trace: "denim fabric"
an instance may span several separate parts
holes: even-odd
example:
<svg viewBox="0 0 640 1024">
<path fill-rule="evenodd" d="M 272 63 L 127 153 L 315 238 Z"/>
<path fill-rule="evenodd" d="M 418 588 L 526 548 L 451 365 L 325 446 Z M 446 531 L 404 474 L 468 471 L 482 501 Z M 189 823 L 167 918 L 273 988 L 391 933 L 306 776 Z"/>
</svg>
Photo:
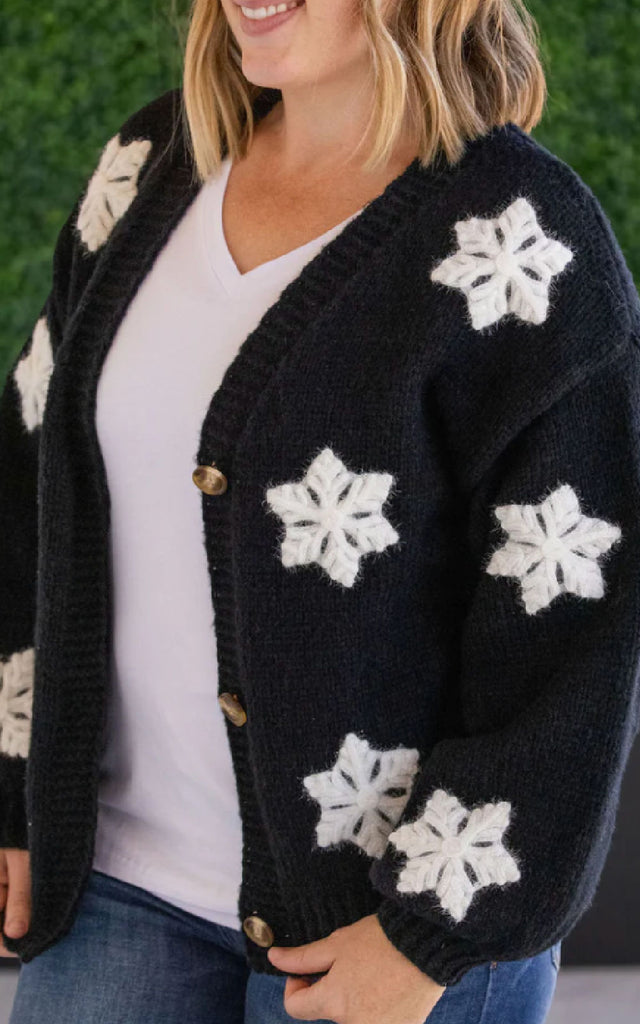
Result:
<svg viewBox="0 0 640 1024">
<path fill-rule="evenodd" d="M 10 1024 L 264 1024 L 288 1024 L 296 1020 L 283 1009 L 284 977 L 256 973 L 246 964 L 244 933 L 189 914 L 137 887 L 95 871 L 91 875 L 70 933 L 21 968 Z M 428 1019 L 429 1024 L 543 1024 L 552 999 L 560 960 L 560 943 L 537 956 L 524 960 L 481 965 L 468 971 L 458 984 L 447 988 Z M 322 1020 L 310 1024 L 331 1024 Z"/>
</svg>

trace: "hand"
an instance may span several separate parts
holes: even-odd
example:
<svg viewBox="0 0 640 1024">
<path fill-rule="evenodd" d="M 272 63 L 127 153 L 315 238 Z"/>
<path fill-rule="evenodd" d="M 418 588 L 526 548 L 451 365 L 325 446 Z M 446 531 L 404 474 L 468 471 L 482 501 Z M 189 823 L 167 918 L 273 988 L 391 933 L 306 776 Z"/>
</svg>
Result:
<svg viewBox="0 0 640 1024">
<path fill-rule="evenodd" d="M 31 885 L 29 852 L 21 849 L 2 849 L 0 853 L 0 913 L 4 910 L 4 920 L 3 933 L 10 938 L 21 938 L 27 931 L 30 923 L 31 909 Z M 0 934 L 0 957 L 14 957 L 18 955 L 11 952 L 4 947 L 2 931 Z"/>
<path fill-rule="evenodd" d="M 267 955 L 272 964 L 288 974 L 313 974 L 328 970 L 326 975 L 314 982 L 289 976 L 286 981 L 283 1007 L 289 1015 L 300 1020 L 328 1019 L 339 1024 L 381 1024 L 422 1024 L 446 988 L 431 979 L 393 945 L 384 932 L 376 915 L 372 914 L 334 931 L 328 937 L 296 947 L 269 947 Z"/>
</svg>

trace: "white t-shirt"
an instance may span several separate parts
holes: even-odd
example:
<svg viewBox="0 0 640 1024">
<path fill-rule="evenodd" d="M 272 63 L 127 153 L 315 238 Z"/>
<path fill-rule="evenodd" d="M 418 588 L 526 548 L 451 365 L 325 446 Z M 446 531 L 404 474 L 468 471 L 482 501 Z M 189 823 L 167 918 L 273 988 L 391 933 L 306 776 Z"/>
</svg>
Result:
<svg viewBox="0 0 640 1024">
<path fill-rule="evenodd" d="M 147 890 L 197 915 L 230 927 L 241 928 L 237 907 L 242 858 L 241 822 L 224 715 L 218 703 L 216 636 L 202 521 L 202 494 L 191 479 L 202 423 L 212 396 L 240 346 L 284 288 L 352 216 L 306 244 L 241 275 L 227 247 L 222 227 L 222 201 L 232 161 L 227 157 L 219 174 L 206 182 L 170 236 L 130 304 L 106 356 L 97 391 L 96 424 L 111 497 L 110 551 L 113 589 L 112 675 L 105 749 L 102 761 L 94 868 Z"/>
</svg>

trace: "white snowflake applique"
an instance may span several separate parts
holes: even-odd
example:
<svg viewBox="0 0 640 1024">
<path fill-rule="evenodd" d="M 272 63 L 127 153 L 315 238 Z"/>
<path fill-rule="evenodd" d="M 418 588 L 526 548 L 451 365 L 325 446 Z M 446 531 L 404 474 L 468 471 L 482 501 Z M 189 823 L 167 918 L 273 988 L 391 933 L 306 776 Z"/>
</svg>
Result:
<svg viewBox="0 0 640 1024">
<path fill-rule="evenodd" d="M 49 382 L 53 367 L 53 356 L 50 336 L 46 316 L 38 319 L 33 332 L 29 351 L 18 363 L 14 372 L 14 378 L 20 395 L 22 419 L 29 432 L 42 424 Z"/>
<path fill-rule="evenodd" d="M 495 516 L 509 536 L 505 543 L 494 552 L 485 570 L 493 576 L 513 576 L 519 579 L 526 613 L 534 614 L 564 592 L 587 598 L 603 598 L 604 582 L 597 559 L 622 537 L 618 525 L 585 515 L 581 510 L 578 496 L 568 483 L 558 487 L 539 504 L 511 504 L 495 507 Z"/>
<path fill-rule="evenodd" d="M 436 265 L 431 274 L 431 280 L 461 290 L 466 296 L 472 327 L 480 330 L 500 320 L 504 315 L 512 313 L 521 320 L 540 325 L 548 315 L 550 282 L 573 258 L 573 252 L 558 240 L 545 235 L 537 221 L 535 210 L 525 196 L 519 196 L 496 218 L 471 217 L 455 224 L 459 249 Z"/>
<path fill-rule="evenodd" d="M 384 751 L 372 749 L 365 738 L 350 733 L 345 736 L 333 768 L 307 776 L 302 780 L 306 790 L 321 805 L 321 816 L 315 828 L 319 847 L 328 847 L 348 840 L 363 849 L 367 855 L 376 858 L 381 857 L 387 845 L 387 838 L 399 819 L 409 798 L 414 776 L 418 768 L 419 753 L 417 749 L 401 747 Z"/>
<path fill-rule="evenodd" d="M 433 792 L 419 818 L 400 827 L 390 834 L 388 842 L 407 855 L 407 860 L 398 877 L 397 888 L 400 892 L 417 893 L 433 889 L 443 909 L 457 922 L 464 918 L 475 893 L 488 885 L 502 886 L 520 880 L 520 871 L 517 862 L 503 844 L 503 837 L 509 823 L 511 806 L 509 802 L 488 803 L 468 811 L 455 796 L 442 789 Z"/>
<path fill-rule="evenodd" d="M 121 144 L 119 132 L 104 147 L 99 163 L 90 180 L 78 214 L 77 227 L 83 242 L 92 253 L 105 243 L 117 222 L 124 214 L 137 194 L 138 178 L 153 143 L 147 139 L 135 139 L 125 145 Z"/>
<path fill-rule="evenodd" d="M 286 567 L 318 563 L 333 580 L 346 587 L 353 586 L 362 556 L 370 552 L 380 552 L 399 540 L 399 535 L 381 512 L 394 480 L 392 474 L 379 472 L 352 473 L 329 447 L 325 447 L 312 461 L 302 479 L 266 489 L 266 499 L 270 507 L 284 522 L 286 529 L 281 545 L 281 562 Z"/>
<path fill-rule="evenodd" d="M 14 654 L 7 660 L 0 663 L 0 753 L 13 757 L 27 758 L 30 744 L 35 653 L 32 647 Z"/>
</svg>

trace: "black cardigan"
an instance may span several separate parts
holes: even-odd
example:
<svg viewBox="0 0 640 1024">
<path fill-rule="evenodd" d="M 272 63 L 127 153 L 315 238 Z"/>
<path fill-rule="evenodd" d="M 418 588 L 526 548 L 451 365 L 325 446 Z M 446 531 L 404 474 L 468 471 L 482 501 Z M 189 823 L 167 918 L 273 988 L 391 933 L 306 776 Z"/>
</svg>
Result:
<svg viewBox="0 0 640 1024">
<path fill-rule="evenodd" d="M 374 911 L 395 946 L 440 984 L 454 984 L 476 963 L 531 957 L 567 935 L 592 901 L 611 839 L 623 771 L 639 725 L 640 569 L 640 299 L 608 221 L 592 192 L 573 170 L 511 122 L 469 142 L 458 165 L 411 163 L 302 269 L 244 342 L 211 400 L 189 474 L 202 490 L 203 545 L 210 574 L 218 645 L 219 695 L 235 771 L 243 826 L 243 876 L 239 904 L 251 967 L 277 975 L 266 948 L 307 943 Z M 179 90 L 171 90 L 132 115 L 111 140 L 58 237 L 50 293 L 8 376 L 0 401 L 0 846 L 29 847 L 33 864 L 33 916 L 27 936 L 5 942 L 27 962 L 70 930 L 91 867 L 110 650 L 109 495 L 93 417 L 100 367 L 128 304 L 175 225 L 199 190 L 178 115 Z M 268 89 L 254 107 L 258 118 L 280 94 Z M 149 452 L 158 461 L 157 502 L 163 501 L 162 453 Z"/>
</svg>

